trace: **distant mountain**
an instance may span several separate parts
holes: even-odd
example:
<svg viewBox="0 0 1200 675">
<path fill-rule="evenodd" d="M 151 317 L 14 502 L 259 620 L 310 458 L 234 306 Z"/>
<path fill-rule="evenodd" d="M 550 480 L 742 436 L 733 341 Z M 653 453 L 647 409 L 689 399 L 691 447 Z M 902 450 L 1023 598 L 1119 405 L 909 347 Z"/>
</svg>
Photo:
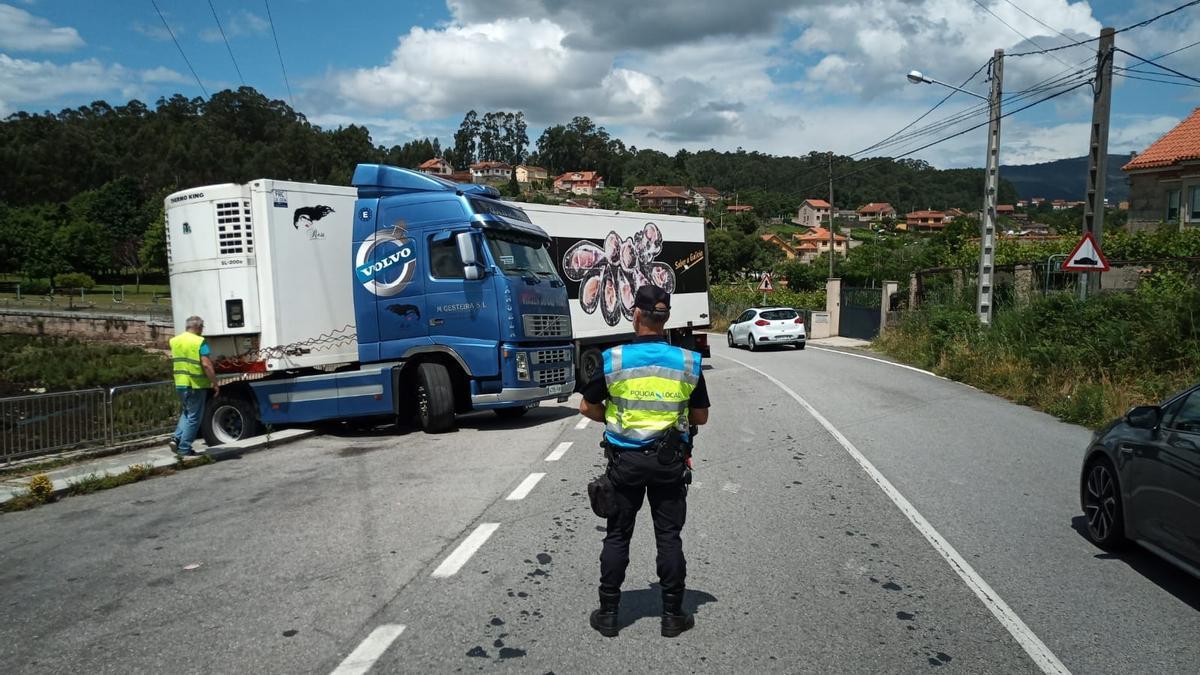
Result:
<svg viewBox="0 0 1200 675">
<path fill-rule="evenodd" d="M 1040 197 L 1051 200 L 1055 199 L 1080 200 L 1085 198 L 1088 157 L 1078 157 L 1037 164 L 1001 166 L 1000 177 L 1014 184 L 1021 199 Z M 1111 205 L 1128 199 L 1129 191 L 1125 175 L 1120 168 L 1130 160 L 1128 154 L 1109 154 L 1108 159 L 1106 186 L 1106 195 Z"/>
</svg>

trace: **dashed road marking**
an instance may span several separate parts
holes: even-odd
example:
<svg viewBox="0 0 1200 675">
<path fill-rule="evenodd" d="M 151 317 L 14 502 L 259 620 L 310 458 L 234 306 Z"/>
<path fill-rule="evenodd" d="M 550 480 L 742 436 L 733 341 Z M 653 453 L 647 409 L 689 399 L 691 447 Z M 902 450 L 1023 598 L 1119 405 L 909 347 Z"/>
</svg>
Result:
<svg viewBox="0 0 1200 675">
<path fill-rule="evenodd" d="M 458 572 L 478 549 L 482 546 L 499 527 L 499 523 L 481 523 L 430 575 L 435 578 L 444 578 L 452 576 Z"/>
<path fill-rule="evenodd" d="M 718 354 L 722 358 L 731 361 L 759 374 L 773 383 L 792 398 L 814 418 L 850 455 L 927 540 L 1021 646 L 1044 673 L 1051 675 L 1069 675 L 1069 670 L 980 576 L 961 555 L 874 466 L 849 440 L 806 400 L 777 378 L 740 360 Z"/>
<path fill-rule="evenodd" d="M 566 441 L 560 443 L 545 459 L 545 461 L 558 461 L 567 451 L 571 447 L 573 443 L 572 441 Z"/>
<path fill-rule="evenodd" d="M 529 494 L 536 485 L 546 474 L 544 473 L 530 473 L 505 499 L 511 501 L 522 500 Z"/>
<path fill-rule="evenodd" d="M 368 672 L 374 664 L 390 645 L 405 629 L 405 625 L 393 624 L 384 624 L 377 627 L 341 662 L 331 675 L 362 675 Z"/>
<path fill-rule="evenodd" d="M 590 421 L 588 418 L 581 418 L 576 424 L 574 429 L 579 430 L 585 429 L 588 425 Z"/>
</svg>

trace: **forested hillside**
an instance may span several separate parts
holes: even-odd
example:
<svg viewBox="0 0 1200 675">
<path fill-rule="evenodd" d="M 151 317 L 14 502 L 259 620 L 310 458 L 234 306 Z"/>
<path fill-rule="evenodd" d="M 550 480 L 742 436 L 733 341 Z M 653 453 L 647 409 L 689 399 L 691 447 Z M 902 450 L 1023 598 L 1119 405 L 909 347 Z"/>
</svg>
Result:
<svg viewBox="0 0 1200 675">
<path fill-rule="evenodd" d="M 116 107 L 100 100 L 84 107 L 43 114 L 15 113 L 0 124 L 0 271 L 46 279 L 72 270 L 93 275 L 161 268 L 164 263 L 159 212 L 163 196 L 173 190 L 214 183 L 244 182 L 261 177 L 346 184 L 357 162 L 381 162 L 410 167 L 440 153 L 461 169 L 477 159 L 525 160 L 557 172 L 585 169 L 600 170 L 610 186 L 630 187 L 640 183 L 711 185 L 755 206 L 761 217 L 791 214 L 803 199 L 828 195 L 826 154 L 777 157 L 756 152 L 680 151 L 674 155 L 628 146 L 583 115 L 545 130 L 530 149 L 523 114 L 510 112 L 468 113 L 450 146 L 443 148 L 438 139 L 416 139 L 386 148 L 375 143 L 365 127 L 354 125 L 333 130 L 321 129 L 284 103 L 245 87 L 216 93 L 207 101 L 177 95 L 148 106 L 136 100 Z M 938 170 L 918 160 L 834 158 L 836 205 L 849 209 L 871 201 L 889 201 L 901 212 L 912 208 L 978 207 L 982 199 L 981 170 Z M 1000 201 L 1012 201 L 1013 187 L 1004 183 Z"/>
</svg>

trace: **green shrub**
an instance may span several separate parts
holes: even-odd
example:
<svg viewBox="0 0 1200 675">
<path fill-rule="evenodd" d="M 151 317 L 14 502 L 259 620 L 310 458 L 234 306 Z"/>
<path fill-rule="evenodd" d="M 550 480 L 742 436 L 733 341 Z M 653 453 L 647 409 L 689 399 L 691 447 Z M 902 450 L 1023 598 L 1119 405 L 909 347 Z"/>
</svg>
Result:
<svg viewBox="0 0 1200 675">
<path fill-rule="evenodd" d="M 56 278 L 56 287 L 63 289 L 77 291 L 81 289 L 85 290 L 89 290 L 95 287 L 95 282 L 92 277 L 84 273 L 78 273 L 74 272 L 60 275 Z"/>
<path fill-rule="evenodd" d="M 23 295 L 36 296 L 42 296 L 51 294 L 51 285 L 47 280 L 39 279 L 24 281 L 20 282 L 21 292 Z"/>
<path fill-rule="evenodd" d="M 30 494 L 40 502 L 44 503 L 50 500 L 53 495 L 53 485 L 51 480 L 46 474 L 37 474 L 30 480 L 29 487 Z"/>
<path fill-rule="evenodd" d="M 91 342 L 87 343 L 61 338 L 13 335 L 0 335 L 0 381 L 22 388 L 41 387 L 54 391 L 110 386 L 164 380 L 170 376 L 170 363 L 165 355 L 131 346 Z"/>
</svg>

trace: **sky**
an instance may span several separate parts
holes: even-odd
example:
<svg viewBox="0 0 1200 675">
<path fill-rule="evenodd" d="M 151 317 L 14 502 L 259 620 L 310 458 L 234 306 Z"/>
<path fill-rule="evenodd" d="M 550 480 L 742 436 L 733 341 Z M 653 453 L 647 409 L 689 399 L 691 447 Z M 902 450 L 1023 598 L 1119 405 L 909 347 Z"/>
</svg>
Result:
<svg viewBox="0 0 1200 675">
<path fill-rule="evenodd" d="M 907 81 L 904 74 L 915 69 L 938 81 L 959 85 L 989 61 L 995 49 L 1005 49 L 1003 91 L 1019 98 L 1006 108 L 1012 111 L 1084 80 L 1079 71 L 1095 64 L 1095 43 L 1072 44 L 1098 36 L 1101 26 L 1125 27 L 1182 4 L 1183 0 L 755 0 L 341 0 L 121 0 L 0 0 L 0 117 L 19 111 L 56 111 L 102 99 L 114 104 L 136 98 L 148 104 L 176 92 L 195 97 L 244 83 L 287 102 L 325 129 L 360 123 L 384 146 L 433 135 L 447 145 L 466 110 L 524 110 L 533 144 L 543 128 L 585 114 L 630 145 L 675 153 L 679 148 L 758 151 L 782 156 L 829 150 L 848 155 L 870 148 L 931 108 L 952 90 Z M 1200 104 L 1200 87 L 1119 54 L 1114 63 L 1147 72 L 1127 75 L 1171 80 L 1171 85 L 1119 76 L 1114 83 L 1110 152 L 1141 151 Z M 1003 119 L 1001 162 L 1025 164 L 1087 154 L 1092 88 L 1084 86 Z M 962 135 L 910 155 L 940 167 L 981 166 L 987 129 L 967 130 L 987 120 L 973 97 L 956 93 L 917 127 L 962 111 L 975 112 L 959 122 L 860 156 L 898 155 L 963 130 Z M 1200 40 L 1199 5 L 1117 37 L 1117 47 L 1149 59 Z M 1163 58 L 1161 64 L 1200 78 L 1200 45 Z M 962 88 L 987 95 L 986 67 Z M 1049 54 L 1010 56 L 1060 45 L 1072 46 Z M 1046 82 L 1063 86 L 1021 94 Z"/>
</svg>

